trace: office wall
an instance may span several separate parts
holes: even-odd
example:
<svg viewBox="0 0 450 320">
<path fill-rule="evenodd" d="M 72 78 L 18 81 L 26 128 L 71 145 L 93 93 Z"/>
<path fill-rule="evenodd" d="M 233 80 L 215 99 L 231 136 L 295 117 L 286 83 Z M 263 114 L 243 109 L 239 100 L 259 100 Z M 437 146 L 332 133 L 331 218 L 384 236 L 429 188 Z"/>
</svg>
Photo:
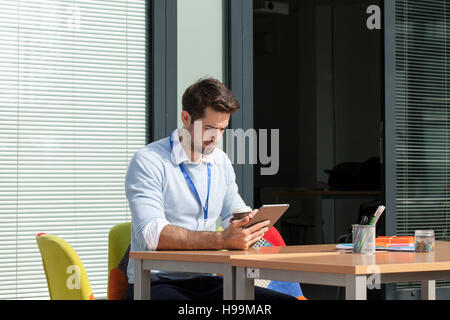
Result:
<svg viewBox="0 0 450 320">
<path fill-rule="evenodd" d="M 260 189 L 266 187 L 289 187 L 312 186 L 316 183 L 317 141 L 316 132 L 317 128 L 316 115 L 316 95 L 315 80 L 316 76 L 315 21 L 315 14 L 314 1 L 284 1 L 289 3 L 289 15 L 271 14 L 254 14 L 254 71 L 255 98 L 254 113 L 255 128 L 280 129 L 280 165 L 278 173 L 272 176 L 260 176 L 260 165 L 255 166 L 254 178 L 255 184 L 255 200 L 258 204 Z M 314 201 L 305 200 L 302 206 L 305 212 L 315 212 Z M 311 232 L 309 241 L 313 241 Z"/>
<path fill-rule="evenodd" d="M 259 176 L 259 166 L 255 167 L 255 198 L 261 186 L 315 186 L 328 181 L 328 175 L 324 171 L 341 162 L 366 160 L 379 154 L 380 92 L 380 32 L 366 29 L 366 9 L 370 2 L 355 3 L 332 1 L 312 1 L 290 1 L 290 16 L 279 15 L 255 16 L 255 124 L 269 128 L 280 127 L 280 172 L 275 176 Z M 355 222 L 360 204 L 364 199 L 352 200 L 324 201 L 324 232 L 327 242 L 334 241 L 330 236 L 333 232 L 334 219 L 336 215 L 336 235 L 346 232 L 350 225 Z M 318 210 L 314 201 L 305 201 L 305 210 Z M 283 132 L 288 138 L 283 140 Z M 378 2 L 370 1 L 372 5 Z"/>
<path fill-rule="evenodd" d="M 366 10 L 369 5 L 379 4 L 379 1 L 354 1 L 349 3 L 340 2 L 323 2 L 315 8 L 316 48 L 316 153 L 316 181 L 327 183 L 329 175 L 323 171 L 343 162 L 361 162 L 380 155 L 379 134 L 381 105 L 380 44 L 380 30 L 369 30 L 366 26 Z M 347 232 L 351 224 L 356 222 L 358 210 L 361 203 L 373 199 L 328 200 L 323 202 L 325 242 L 335 241 L 327 236 L 333 233 L 332 228 L 334 224 L 336 236 Z"/>
<path fill-rule="evenodd" d="M 225 29 L 226 31 L 224 3 L 224 0 L 178 0 L 177 16 L 178 48 L 178 98 L 177 111 L 178 127 L 182 126 L 180 114 L 182 109 L 181 99 L 184 92 L 188 86 L 199 79 L 207 76 L 216 78 L 222 81 L 226 81 L 225 76 L 225 70 L 226 54 L 225 50 L 226 38 Z"/>
<path fill-rule="evenodd" d="M 379 130 L 381 117 L 380 112 L 381 102 L 380 49 L 380 30 L 369 30 L 366 26 L 366 10 L 369 5 L 378 3 L 376 0 L 359 4 L 336 6 L 334 10 L 334 50 L 334 61 L 333 65 L 334 73 L 334 92 L 335 134 L 335 164 L 354 161 L 361 162 L 373 157 L 379 156 Z M 356 216 L 348 213 L 358 212 L 360 203 L 366 201 L 362 199 L 356 200 L 340 200 L 335 202 L 336 229 L 343 233 L 349 225 L 356 222 Z"/>
<path fill-rule="evenodd" d="M 296 15 L 254 14 L 254 85 L 255 89 L 254 100 L 254 119 L 255 129 L 280 129 L 280 160 L 278 174 L 270 176 L 260 176 L 260 166 L 255 165 L 254 182 L 256 187 L 255 194 L 255 201 L 258 202 L 259 188 L 266 186 L 284 186 L 288 184 L 292 186 L 297 186 L 299 181 L 301 156 L 298 152 L 298 137 L 302 127 L 299 123 L 300 111 L 298 107 L 300 103 L 300 96 L 298 92 L 300 85 L 299 73 L 300 63 L 298 56 L 300 49 L 298 38 L 299 29 L 297 24 L 298 20 Z"/>
</svg>

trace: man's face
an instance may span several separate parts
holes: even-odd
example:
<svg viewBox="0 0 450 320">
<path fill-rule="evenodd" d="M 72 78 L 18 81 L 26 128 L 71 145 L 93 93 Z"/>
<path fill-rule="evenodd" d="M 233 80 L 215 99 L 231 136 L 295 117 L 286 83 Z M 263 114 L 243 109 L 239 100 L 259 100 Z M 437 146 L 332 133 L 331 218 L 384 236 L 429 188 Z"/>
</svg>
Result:
<svg viewBox="0 0 450 320">
<path fill-rule="evenodd" d="M 198 119 L 192 124 L 190 114 L 183 110 L 182 119 L 185 127 L 191 135 L 191 146 L 195 152 L 200 152 L 205 155 L 211 154 L 220 141 L 225 130 L 227 129 L 230 117 L 230 114 L 213 110 L 211 107 L 206 107 L 203 119 Z"/>
</svg>

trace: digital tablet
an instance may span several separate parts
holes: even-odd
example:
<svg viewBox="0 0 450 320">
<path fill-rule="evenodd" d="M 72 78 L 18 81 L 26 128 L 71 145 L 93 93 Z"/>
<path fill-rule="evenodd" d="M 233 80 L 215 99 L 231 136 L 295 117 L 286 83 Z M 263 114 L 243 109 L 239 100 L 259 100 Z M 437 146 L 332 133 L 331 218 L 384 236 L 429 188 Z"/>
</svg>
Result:
<svg viewBox="0 0 450 320">
<path fill-rule="evenodd" d="M 273 204 L 271 205 L 263 205 L 250 221 L 245 227 L 246 228 L 253 226 L 253 225 L 266 220 L 270 220 L 270 224 L 267 227 L 269 228 L 273 226 L 289 207 L 289 204 Z"/>
</svg>

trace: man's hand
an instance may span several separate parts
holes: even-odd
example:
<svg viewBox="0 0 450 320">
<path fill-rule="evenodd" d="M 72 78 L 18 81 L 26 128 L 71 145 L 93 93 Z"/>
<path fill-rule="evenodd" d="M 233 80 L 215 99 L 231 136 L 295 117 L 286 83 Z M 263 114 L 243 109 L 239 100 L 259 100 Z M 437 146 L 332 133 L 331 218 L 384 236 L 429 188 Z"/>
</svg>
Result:
<svg viewBox="0 0 450 320">
<path fill-rule="evenodd" d="M 253 216 L 259 211 L 259 209 L 255 209 L 251 212 L 250 212 L 248 216 L 250 219 L 254 217 Z M 234 221 L 234 217 L 231 217 L 229 221 L 230 223 Z"/>
<path fill-rule="evenodd" d="M 263 237 L 268 230 L 269 220 L 264 221 L 254 225 L 248 228 L 243 227 L 248 224 L 250 220 L 258 211 L 258 209 L 254 209 L 249 215 L 242 219 L 238 220 L 230 219 L 231 224 L 229 226 L 226 230 L 222 232 L 223 236 L 223 247 L 227 249 L 232 249 L 247 250 Z"/>
<path fill-rule="evenodd" d="M 270 222 L 269 220 L 263 221 L 248 228 L 244 228 L 249 222 L 252 217 L 259 211 L 255 209 L 246 217 L 240 220 L 236 220 L 230 219 L 230 225 L 225 231 L 219 232 L 204 232 L 190 231 L 186 229 L 171 225 L 167 225 L 161 230 L 157 250 L 202 250 L 225 249 L 231 249 L 246 250 L 252 246 L 263 237 L 268 230 L 267 226 Z"/>
</svg>

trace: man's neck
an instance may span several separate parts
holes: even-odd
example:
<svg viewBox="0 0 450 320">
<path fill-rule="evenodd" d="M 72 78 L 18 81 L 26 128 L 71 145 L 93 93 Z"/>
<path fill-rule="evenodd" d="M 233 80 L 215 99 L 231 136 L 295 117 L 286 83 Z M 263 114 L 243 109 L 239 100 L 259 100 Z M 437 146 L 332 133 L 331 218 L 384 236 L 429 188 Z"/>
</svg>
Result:
<svg viewBox="0 0 450 320">
<path fill-rule="evenodd" d="M 187 146 L 183 141 L 183 137 L 179 135 L 179 139 L 182 146 L 186 154 L 193 163 L 200 163 L 203 158 L 203 154 L 198 152 L 195 152 L 193 146 Z"/>
<path fill-rule="evenodd" d="M 194 163 L 196 163 L 197 164 L 201 162 L 203 158 L 203 154 L 201 153 L 195 152 L 192 147 L 191 149 L 190 160 Z"/>
</svg>

